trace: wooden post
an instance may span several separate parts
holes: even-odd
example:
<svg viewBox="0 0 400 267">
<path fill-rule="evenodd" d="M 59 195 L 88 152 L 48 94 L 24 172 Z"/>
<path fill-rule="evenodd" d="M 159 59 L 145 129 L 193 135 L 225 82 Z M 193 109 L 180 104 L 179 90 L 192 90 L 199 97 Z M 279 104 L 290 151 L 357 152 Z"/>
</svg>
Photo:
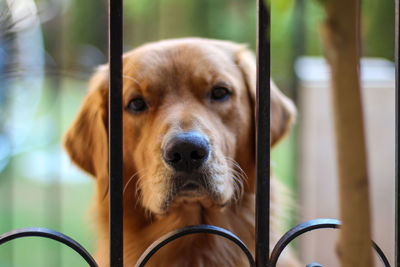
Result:
<svg viewBox="0 0 400 267">
<path fill-rule="evenodd" d="M 372 259 L 369 185 L 368 180 L 364 131 L 360 87 L 360 60 L 359 0 L 327 0 L 323 2 L 328 16 L 322 26 L 321 33 L 326 57 L 330 65 L 332 73 L 332 94 L 336 141 L 337 158 L 339 179 L 340 207 L 342 226 L 338 243 L 338 253 L 342 266 L 350 267 L 359 266 L 368 267 L 373 265 Z"/>
</svg>

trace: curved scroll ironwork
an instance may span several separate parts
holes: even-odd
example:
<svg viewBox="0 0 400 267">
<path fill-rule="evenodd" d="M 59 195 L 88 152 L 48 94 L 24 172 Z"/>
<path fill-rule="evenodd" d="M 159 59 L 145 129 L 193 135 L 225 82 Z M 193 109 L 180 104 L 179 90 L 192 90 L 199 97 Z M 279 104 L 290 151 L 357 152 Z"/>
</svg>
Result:
<svg viewBox="0 0 400 267">
<path fill-rule="evenodd" d="M 331 228 L 336 229 L 340 228 L 341 224 L 339 220 L 331 219 L 315 219 L 313 220 L 307 221 L 299 224 L 288 231 L 278 242 L 274 248 L 271 254 L 270 261 L 270 266 L 275 266 L 281 253 L 289 243 L 297 237 L 307 232 L 318 229 Z M 385 267 L 391 267 L 388 260 L 378 245 L 372 240 L 372 245 L 379 257 L 381 261 Z"/>
<path fill-rule="evenodd" d="M 221 236 L 230 240 L 234 242 L 246 255 L 248 259 L 249 263 L 251 267 L 255 267 L 255 263 L 253 258 L 250 252 L 245 244 L 235 235 L 229 231 L 225 229 L 219 227 L 208 225 L 196 225 L 192 226 L 188 226 L 171 232 L 164 235 L 147 248 L 145 252 L 141 256 L 134 267 L 144 267 L 150 258 L 161 248 L 170 242 L 179 238 L 186 235 L 202 233 L 205 234 L 213 234 Z"/>
<path fill-rule="evenodd" d="M 18 238 L 29 237 L 42 237 L 54 240 L 64 244 L 76 251 L 89 265 L 91 267 L 99 267 L 95 261 L 85 248 L 84 248 L 77 242 L 71 238 L 63 234 L 56 231 L 45 228 L 35 227 L 31 228 L 23 228 L 10 231 L 0 235 L 0 245 L 8 242 Z"/>
<path fill-rule="evenodd" d="M 154 242 L 146 250 L 141 256 L 134 267 L 144 267 L 150 258 L 161 248 L 172 241 L 184 236 L 198 233 L 219 235 L 232 241 L 244 252 L 247 257 L 251 267 L 255 267 L 255 262 L 253 256 L 246 246 L 236 235 L 225 229 L 210 225 L 196 225 L 184 227 L 166 234 Z M 45 228 L 21 228 L 0 235 L 0 245 L 18 238 L 29 237 L 42 237 L 51 239 L 67 245 L 74 250 L 92 267 L 99 267 L 92 257 L 79 243 L 67 236 L 56 231 Z M 287 232 L 278 242 L 271 253 L 270 260 L 270 266 L 276 266 L 279 257 L 288 244 L 297 237 L 307 232 L 318 229 L 331 228 L 336 229 L 340 228 L 340 221 L 333 219 L 315 219 L 299 224 Z M 390 267 L 389 261 L 376 243 L 372 241 L 372 245 L 379 257 L 385 267 Z M 313 263 L 306 266 L 322 266 L 315 263 Z"/>
</svg>

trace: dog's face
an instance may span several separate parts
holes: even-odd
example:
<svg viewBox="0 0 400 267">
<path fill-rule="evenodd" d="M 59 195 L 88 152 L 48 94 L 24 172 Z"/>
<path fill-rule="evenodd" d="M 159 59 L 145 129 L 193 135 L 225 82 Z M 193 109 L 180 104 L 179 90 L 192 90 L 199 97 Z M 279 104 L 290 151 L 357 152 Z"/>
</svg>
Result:
<svg viewBox="0 0 400 267">
<path fill-rule="evenodd" d="M 125 191 L 135 192 L 143 207 L 155 214 L 164 214 L 181 205 L 200 205 L 205 208 L 220 207 L 239 199 L 243 191 L 252 192 L 254 183 L 254 127 L 255 67 L 254 58 L 243 46 L 228 42 L 199 39 L 182 39 L 149 44 L 125 54 L 123 62 L 123 91 L 124 175 Z M 97 178 L 99 190 L 103 192 L 107 187 L 107 117 L 108 71 L 101 68 L 91 81 L 91 90 L 86 98 L 77 118 L 65 137 L 65 146 L 72 160 L 79 166 Z M 275 143 L 287 131 L 294 112 L 293 105 L 274 86 L 271 93 L 271 143 Z"/>
</svg>

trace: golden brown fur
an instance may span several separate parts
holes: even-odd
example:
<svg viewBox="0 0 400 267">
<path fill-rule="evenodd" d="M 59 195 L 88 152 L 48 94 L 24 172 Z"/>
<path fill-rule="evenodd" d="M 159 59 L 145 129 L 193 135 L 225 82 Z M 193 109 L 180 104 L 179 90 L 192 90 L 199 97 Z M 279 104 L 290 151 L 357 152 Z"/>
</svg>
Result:
<svg viewBox="0 0 400 267">
<path fill-rule="evenodd" d="M 128 108 L 132 99 L 143 97 L 149 107 L 144 112 L 135 113 L 125 108 L 123 112 L 124 185 L 124 261 L 126 265 L 132 266 L 144 250 L 155 240 L 169 231 L 189 225 L 208 224 L 224 227 L 234 233 L 254 252 L 255 182 L 255 125 L 254 112 L 255 90 L 255 58 L 243 45 L 222 41 L 192 38 L 163 41 L 142 46 L 124 55 L 123 62 L 123 105 Z M 96 258 L 100 266 L 108 266 L 108 199 L 107 118 L 108 70 L 104 67 L 99 69 L 90 82 L 90 90 L 75 120 L 65 136 L 65 148 L 74 163 L 96 178 L 97 192 L 95 203 L 98 240 Z M 163 146 L 169 137 L 179 133 L 194 130 L 205 135 L 211 147 L 210 157 L 202 170 L 202 174 L 211 186 L 197 194 L 172 195 L 175 171 L 162 160 Z M 147 266 L 248 266 L 245 256 L 232 242 L 213 235 L 192 235 L 175 241 L 163 248 L 153 256 Z M 294 105 L 272 85 L 271 100 L 271 145 L 275 144 L 289 129 L 295 112 Z M 219 102 L 210 100 L 210 90 L 217 85 L 228 88 L 231 92 L 228 100 Z M 276 195 L 276 180 L 271 178 L 273 210 L 279 210 L 279 199 Z M 272 232 L 274 236 L 280 233 L 279 222 L 272 221 Z M 289 267 L 293 260 L 289 255 L 282 259 Z M 272 218 L 277 218 L 278 214 L 272 214 Z"/>
</svg>

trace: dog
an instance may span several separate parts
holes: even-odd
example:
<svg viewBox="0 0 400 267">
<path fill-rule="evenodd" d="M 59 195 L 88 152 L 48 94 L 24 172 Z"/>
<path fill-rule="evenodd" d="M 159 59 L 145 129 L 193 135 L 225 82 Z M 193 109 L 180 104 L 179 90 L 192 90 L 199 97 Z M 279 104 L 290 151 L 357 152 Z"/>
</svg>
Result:
<svg viewBox="0 0 400 267">
<path fill-rule="evenodd" d="M 234 233 L 255 253 L 255 121 L 256 65 L 254 55 L 243 45 L 227 41 L 196 38 L 186 38 L 160 41 L 144 45 L 123 55 L 123 140 L 124 264 L 131 267 L 149 245 L 164 234 L 189 225 L 206 224 L 222 227 Z M 109 234 L 108 157 L 108 66 L 102 66 L 94 75 L 89 84 L 89 91 L 74 121 L 64 137 L 64 146 L 72 161 L 96 179 L 96 192 L 94 209 L 97 226 L 97 250 L 95 257 L 100 266 L 108 266 Z M 197 234 L 180 238 L 165 246 L 152 257 L 146 266 L 208 266 L 248 266 L 247 258 L 241 250 L 229 240 L 209 234 Z M 288 133 L 295 115 L 295 108 L 292 102 L 272 84 L 271 93 L 271 146 L 275 145 Z M 277 221 L 281 208 L 278 182 L 271 175 L 271 225 L 272 245 L 280 235 L 282 222 Z M 280 260 L 284 266 L 298 266 L 295 258 L 288 252 Z"/>
</svg>

